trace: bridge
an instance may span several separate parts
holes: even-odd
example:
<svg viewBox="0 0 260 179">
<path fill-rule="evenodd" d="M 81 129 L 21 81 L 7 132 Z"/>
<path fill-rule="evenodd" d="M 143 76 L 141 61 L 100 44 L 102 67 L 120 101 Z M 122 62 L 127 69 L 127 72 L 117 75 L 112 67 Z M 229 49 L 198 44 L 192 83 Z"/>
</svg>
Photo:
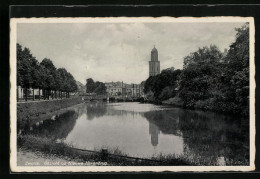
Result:
<svg viewBox="0 0 260 179">
<path fill-rule="evenodd" d="M 131 101 L 138 101 L 142 102 L 144 101 L 148 101 L 148 100 L 145 96 L 143 97 L 134 97 L 136 96 L 131 97 L 119 96 L 101 95 L 91 95 L 88 94 L 84 95 L 79 95 L 81 96 L 83 100 L 88 101 L 112 101 L 110 102 L 117 101 L 121 101 L 119 102 L 128 101 L 126 102 Z"/>
</svg>

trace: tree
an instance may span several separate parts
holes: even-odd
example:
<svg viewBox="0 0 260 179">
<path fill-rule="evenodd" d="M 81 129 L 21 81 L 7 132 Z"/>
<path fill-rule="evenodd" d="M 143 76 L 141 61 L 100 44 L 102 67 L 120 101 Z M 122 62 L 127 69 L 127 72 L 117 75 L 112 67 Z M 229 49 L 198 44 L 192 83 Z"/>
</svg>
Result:
<svg viewBox="0 0 260 179">
<path fill-rule="evenodd" d="M 17 82 L 19 86 L 20 84 L 23 89 L 24 87 L 25 99 L 27 102 L 27 98 L 29 91 L 27 90 L 31 87 L 32 81 L 32 73 L 31 75 L 32 70 L 30 62 L 32 58 L 34 58 L 30 52 L 31 51 L 27 48 L 24 48 L 22 51 L 22 47 L 18 44 L 17 45 L 17 65 L 18 65 L 17 69 L 18 77 Z"/>
<path fill-rule="evenodd" d="M 17 86 L 20 86 L 25 89 L 25 97 L 27 101 L 27 96 L 29 92 L 27 89 L 32 88 L 33 90 L 33 97 L 34 95 L 34 89 L 39 88 L 39 98 L 40 96 L 40 89 L 43 89 L 44 99 L 45 99 L 51 95 L 52 98 L 56 97 L 56 91 L 58 90 L 61 92 L 66 92 L 66 97 L 69 97 L 69 93 L 77 90 L 77 86 L 76 82 L 74 78 L 66 69 L 62 68 L 57 70 L 52 61 L 48 58 L 44 58 L 40 64 L 37 59 L 33 56 L 28 48 L 23 49 L 21 45 L 17 43 Z M 17 97 L 19 94 L 17 91 Z"/>
<path fill-rule="evenodd" d="M 107 94 L 106 93 L 106 87 L 104 83 L 97 81 L 95 84 L 95 88 L 93 92 L 99 95 Z"/>
<path fill-rule="evenodd" d="M 89 78 L 85 81 L 87 82 L 86 85 L 86 91 L 87 93 L 91 93 L 94 92 L 95 88 L 95 83 L 93 79 L 91 78 Z"/>
<path fill-rule="evenodd" d="M 155 76 L 151 76 L 145 81 L 144 88 L 144 93 L 148 94 L 149 92 L 151 98 L 161 101 L 166 99 L 168 97 L 174 97 L 176 94 L 175 89 L 177 86 L 177 82 L 179 77 L 181 73 L 181 70 L 174 70 L 174 68 L 167 68 L 169 69 L 162 70 L 161 74 Z M 161 93 L 163 92 L 164 94 Z"/>
<path fill-rule="evenodd" d="M 17 58 L 17 86 L 23 86 L 23 76 L 22 71 L 23 71 L 22 67 L 23 67 L 22 65 L 23 61 L 22 63 L 23 59 L 23 52 L 22 47 L 21 45 L 17 43 L 16 51 L 17 53 L 16 52 Z"/>
<path fill-rule="evenodd" d="M 31 82 L 32 86 L 31 86 L 33 90 L 33 101 L 35 98 L 34 89 L 38 88 L 38 90 L 41 85 L 41 71 L 40 67 L 41 68 L 38 61 L 37 62 L 36 58 L 31 58 L 30 63 L 31 68 L 32 84 Z"/>
<path fill-rule="evenodd" d="M 226 62 L 226 67 L 224 70 L 223 88 L 222 91 L 225 95 L 225 101 L 231 104 L 233 111 L 247 115 L 249 114 L 249 24 L 247 23 L 240 28 L 236 28 L 237 33 L 235 42 L 231 44 L 230 48 L 227 54 L 225 64 Z"/>
<path fill-rule="evenodd" d="M 44 69 L 45 84 L 44 85 L 45 99 L 47 96 L 48 100 L 52 89 L 55 89 L 55 74 L 56 68 L 53 64 L 53 63 L 50 59 L 44 58 L 40 64 L 40 65 L 44 67 L 43 69 Z"/>
<path fill-rule="evenodd" d="M 184 58 L 184 62 L 183 71 L 180 77 L 180 89 L 179 96 L 183 99 L 185 107 L 191 107 L 191 108 L 195 107 L 197 101 L 201 100 L 205 100 L 210 98 L 214 95 L 212 93 L 219 89 L 218 88 L 221 73 L 221 63 L 223 56 L 223 54 L 216 46 L 212 45 L 209 47 L 205 47 L 201 48 L 197 51 L 192 53 Z"/>
<path fill-rule="evenodd" d="M 17 100 L 19 100 L 19 91 L 18 86 L 23 86 L 23 80 L 22 69 L 23 71 L 22 66 L 22 59 L 23 61 L 22 52 L 23 52 L 22 47 L 21 45 L 17 43 L 16 51 L 17 61 Z"/>
<path fill-rule="evenodd" d="M 66 92 L 68 87 L 67 82 L 67 73 L 68 73 L 66 69 L 64 68 L 59 68 L 58 70 L 59 80 L 60 81 L 58 81 L 60 85 L 59 89 L 60 91 L 60 95 L 62 99 L 63 96 L 63 92 Z"/>
<path fill-rule="evenodd" d="M 72 76 L 68 71 L 66 75 L 67 77 L 67 81 L 66 82 L 67 86 L 66 90 L 67 94 L 67 97 L 70 97 L 70 92 L 74 92 L 77 91 L 77 85 L 75 80 L 73 76 Z"/>
<path fill-rule="evenodd" d="M 179 95 L 182 99 L 186 107 L 193 108 L 197 108 L 238 114 L 247 115 L 249 114 L 249 24 L 247 23 L 240 28 L 235 29 L 237 32 L 235 41 L 231 44 L 227 54 L 220 52 L 216 46 L 204 47 L 184 58 L 184 62 L 183 71 L 180 77 L 180 82 Z"/>
<path fill-rule="evenodd" d="M 99 95 L 107 94 L 106 93 L 106 87 L 104 83 L 98 81 L 96 82 L 91 78 L 89 78 L 85 81 L 87 82 L 86 85 L 86 92 L 89 93 L 95 93 Z"/>
<path fill-rule="evenodd" d="M 42 91 L 39 91 L 45 89 L 46 83 L 46 78 L 47 78 L 45 67 L 43 67 L 43 66 L 39 64 L 38 68 L 37 72 L 38 70 L 39 79 L 38 83 L 39 87 L 38 85 L 39 95 L 38 93 L 39 97 L 39 101 L 41 98 L 41 94 L 40 92 Z"/>
</svg>

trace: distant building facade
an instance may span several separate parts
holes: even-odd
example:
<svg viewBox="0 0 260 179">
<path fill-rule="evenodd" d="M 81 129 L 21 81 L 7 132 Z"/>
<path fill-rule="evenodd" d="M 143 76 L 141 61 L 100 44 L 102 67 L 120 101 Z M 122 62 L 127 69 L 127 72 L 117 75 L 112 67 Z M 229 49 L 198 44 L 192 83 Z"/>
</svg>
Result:
<svg viewBox="0 0 260 179">
<path fill-rule="evenodd" d="M 106 88 L 107 92 L 108 95 L 111 96 L 119 96 L 123 94 L 124 92 L 125 94 L 125 84 L 122 82 L 107 82 L 109 83 L 105 83 Z"/>
<path fill-rule="evenodd" d="M 155 49 L 155 45 L 151 52 L 151 61 L 149 61 L 149 76 L 155 76 L 159 74 L 160 74 L 160 61 L 158 59 L 158 52 L 156 48 Z"/>
<path fill-rule="evenodd" d="M 116 96 L 127 97 L 142 97 L 144 95 L 143 91 L 144 87 L 143 83 L 139 84 L 128 84 L 121 82 L 107 82 L 109 83 L 105 83 L 105 85 L 107 89 L 107 94 L 110 96 Z"/>
</svg>

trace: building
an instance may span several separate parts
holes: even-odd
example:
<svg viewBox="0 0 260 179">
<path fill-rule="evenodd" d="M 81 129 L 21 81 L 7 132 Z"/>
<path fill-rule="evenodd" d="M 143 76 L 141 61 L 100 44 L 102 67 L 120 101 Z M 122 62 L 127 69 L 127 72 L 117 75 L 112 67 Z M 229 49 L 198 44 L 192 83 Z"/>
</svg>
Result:
<svg viewBox="0 0 260 179">
<path fill-rule="evenodd" d="M 160 74 L 160 61 L 158 61 L 158 52 L 156 48 L 155 49 L 155 45 L 151 52 L 151 61 L 149 61 L 149 76 L 155 76 L 159 74 Z"/>
<path fill-rule="evenodd" d="M 107 94 L 110 96 L 120 96 L 124 94 L 125 94 L 125 84 L 122 82 L 107 82 L 109 83 L 105 83 L 105 85 L 107 89 Z"/>
<path fill-rule="evenodd" d="M 126 92 L 125 96 L 128 97 L 141 97 L 141 89 L 142 91 L 140 84 L 126 84 Z"/>
<path fill-rule="evenodd" d="M 142 97 L 143 95 L 143 88 L 144 88 L 143 84 L 128 84 L 121 82 L 107 82 L 109 83 L 105 83 L 105 85 L 107 89 L 107 94 L 110 96 L 119 96 L 128 98 L 129 97 Z"/>
</svg>

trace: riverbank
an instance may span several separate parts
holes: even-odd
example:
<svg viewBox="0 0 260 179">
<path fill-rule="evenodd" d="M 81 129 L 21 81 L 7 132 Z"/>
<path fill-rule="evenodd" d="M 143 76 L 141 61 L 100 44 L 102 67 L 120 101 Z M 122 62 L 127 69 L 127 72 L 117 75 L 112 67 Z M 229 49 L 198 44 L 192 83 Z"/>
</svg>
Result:
<svg viewBox="0 0 260 179">
<path fill-rule="evenodd" d="M 249 115 L 249 105 L 246 109 L 240 110 L 234 109 L 233 104 L 229 102 L 225 103 L 221 103 L 214 100 L 214 99 L 202 101 L 203 100 L 198 101 L 193 105 L 185 105 L 184 101 L 180 98 L 178 97 L 174 97 L 166 100 L 160 101 L 161 100 L 153 101 L 149 101 L 149 103 L 156 104 L 168 105 L 185 109 L 197 110 L 214 112 L 217 113 L 233 115 L 237 115 L 245 117 L 248 117 Z"/>
<path fill-rule="evenodd" d="M 32 102 L 22 103 L 18 103 L 17 106 L 17 123 L 19 127 L 19 128 L 23 128 L 27 125 L 31 124 L 33 122 L 38 122 L 35 120 L 39 120 L 43 118 L 46 119 L 50 118 L 53 113 L 62 109 L 84 102 L 80 97 L 74 97 L 76 98 L 71 98 L 56 100 Z"/>
<path fill-rule="evenodd" d="M 211 166 L 222 165 L 248 165 L 249 161 L 245 159 L 241 161 L 230 161 L 219 158 L 222 160 L 215 161 L 213 160 L 209 163 L 208 159 L 198 156 L 188 155 L 160 155 L 152 157 L 149 159 L 143 159 L 139 158 L 131 157 L 117 149 L 107 149 L 105 154 L 102 149 L 94 151 L 90 151 L 82 149 L 77 149 L 70 145 L 64 143 L 60 141 L 58 142 L 49 138 L 42 138 L 37 136 L 29 135 L 19 135 L 17 147 L 18 147 L 18 158 L 19 164 L 24 165 L 26 161 L 34 161 L 41 164 L 44 162 L 50 165 L 88 165 L 92 166 L 97 165 L 124 166 L 203 166 L 207 165 Z"/>
<path fill-rule="evenodd" d="M 184 107 L 184 103 L 181 98 L 175 97 L 174 98 L 170 98 L 161 102 L 163 105 L 171 105 L 179 107 L 183 107 L 182 108 Z"/>
<path fill-rule="evenodd" d="M 17 165 L 20 166 L 107 166 L 107 163 L 105 162 L 84 162 L 80 160 L 73 160 L 67 157 L 62 158 L 56 155 L 41 153 L 43 152 L 33 152 L 28 150 L 22 149 L 18 149 L 17 154 Z"/>
<path fill-rule="evenodd" d="M 175 166 L 200 165 L 188 158 L 188 156 L 176 156 L 172 155 L 166 156 L 161 155 L 159 156 L 153 157 L 150 159 L 143 159 L 131 157 L 128 156 L 117 149 L 107 149 L 107 153 L 102 152 L 103 149 L 92 152 L 85 150 L 80 150 L 76 149 L 69 145 L 62 142 L 58 142 L 54 140 L 47 138 L 42 138 L 37 136 L 29 135 L 19 135 L 18 138 L 18 144 L 17 142 L 18 151 L 26 151 L 30 153 L 29 155 L 36 155 L 37 153 L 41 155 L 39 160 L 42 162 L 46 159 L 54 157 L 59 160 L 58 161 L 62 160 L 85 163 L 89 164 L 93 163 L 93 165 L 102 163 L 107 165 L 118 166 Z M 19 157 L 23 160 L 27 158 L 25 155 L 24 157 Z M 24 153 L 20 153 L 17 155 L 21 155 Z"/>
</svg>

